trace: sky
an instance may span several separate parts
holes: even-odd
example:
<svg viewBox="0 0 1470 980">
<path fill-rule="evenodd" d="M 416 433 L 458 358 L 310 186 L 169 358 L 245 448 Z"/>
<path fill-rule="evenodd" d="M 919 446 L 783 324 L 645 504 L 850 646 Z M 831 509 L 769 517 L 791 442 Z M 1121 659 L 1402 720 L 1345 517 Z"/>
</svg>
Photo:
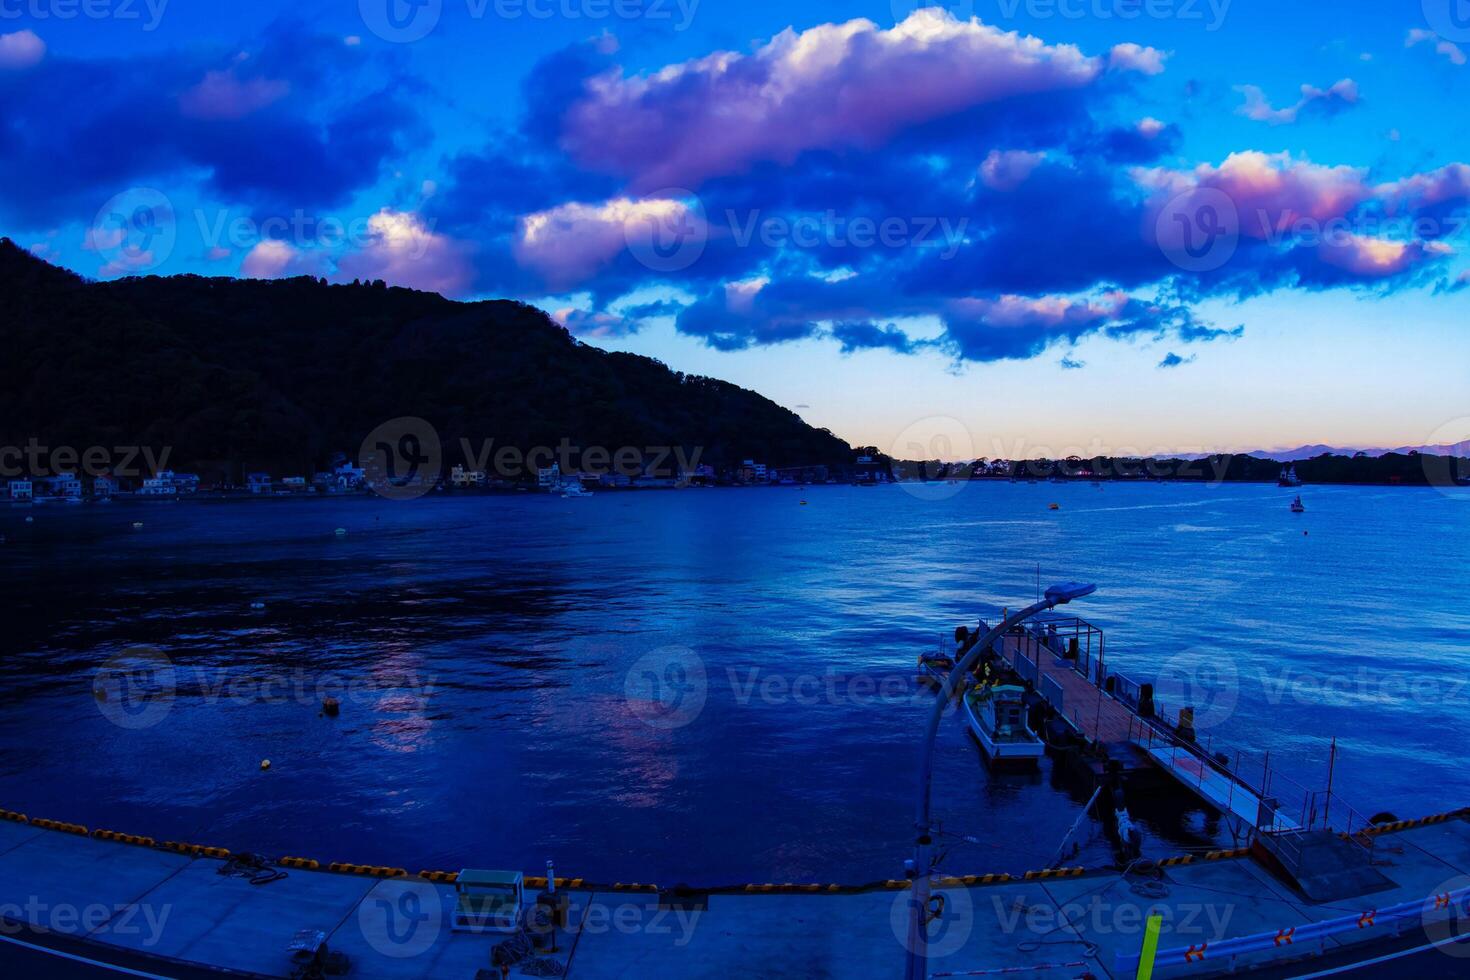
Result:
<svg viewBox="0 0 1470 980">
<path fill-rule="evenodd" d="M 642 354 L 755 389 L 849 441 L 912 458 L 1238 450 L 1302 445 L 1399 446 L 1470 439 L 1470 230 L 1470 0 L 1317 3 L 1252 0 L 961 0 L 948 4 L 732 0 L 346 0 L 229 4 L 188 0 L 0 0 L 0 232 L 48 260 L 98 280 L 145 273 L 381 280 L 464 299 L 511 297 L 538 305 L 587 344 Z"/>
</svg>

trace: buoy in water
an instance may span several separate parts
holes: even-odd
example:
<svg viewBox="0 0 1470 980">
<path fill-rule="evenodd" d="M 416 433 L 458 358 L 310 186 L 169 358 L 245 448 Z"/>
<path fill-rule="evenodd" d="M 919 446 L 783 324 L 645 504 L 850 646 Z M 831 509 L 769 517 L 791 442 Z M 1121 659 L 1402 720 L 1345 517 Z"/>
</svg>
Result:
<svg viewBox="0 0 1470 980">
<path fill-rule="evenodd" d="M 335 528 L 335 536 L 342 537 L 347 535 L 347 530 L 341 527 Z"/>
<path fill-rule="evenodd" d="M 141 529 L 144 525 L 142 521 L 133 522 L 132 527 L 135 529 Z"/>
<path fill-rule="evenodd" d="M 1050 503 L 1049 506 L 1049 510 L 1056 511 L 1060 509 L 1059 503 Z"/>
<path fill-rule="evenodd" d="M 337 717 L 340 712 L 340 701 L 336 698 L 328 697 L 323 700 L 322 706 L 324 714 L 329 717 Z"/>
<path fill-rule="evenodd" d="M 270 760 L 266 759 L 260 763 L 260 767 L 261 771 L 266 771 L 271 768 L 271 764 Z"/>
<path fill-rule="evenodd" d="M 808 504 L 809 503 L 805 500 L 801 500 L 800 503 L 801 506 L 807 506 Z"/>
</svg>

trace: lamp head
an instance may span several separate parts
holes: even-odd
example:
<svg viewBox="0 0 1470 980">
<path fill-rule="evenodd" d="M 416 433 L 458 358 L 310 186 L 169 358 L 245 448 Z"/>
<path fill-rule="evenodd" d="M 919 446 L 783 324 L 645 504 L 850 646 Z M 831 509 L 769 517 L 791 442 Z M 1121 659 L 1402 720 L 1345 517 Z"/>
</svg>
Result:
<svg viewBox="0 0 1470 980">
<path fill-rule="evenodd" d="M 1090 583 L 1064 582 L 1055 584 L 1046 589 L 1045 594 L 1046 599 L 1054 605 L 1064 604 L 1072 600 L 1092 594 L 1097 588 L 1096 584 Z"/>
</svg>

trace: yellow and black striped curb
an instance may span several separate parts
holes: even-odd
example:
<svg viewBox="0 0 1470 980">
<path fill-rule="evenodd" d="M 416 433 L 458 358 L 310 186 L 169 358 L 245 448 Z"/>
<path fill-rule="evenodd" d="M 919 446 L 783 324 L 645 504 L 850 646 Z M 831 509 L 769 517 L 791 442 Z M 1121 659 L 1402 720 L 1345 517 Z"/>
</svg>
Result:
<svg viewBox="0 0 1470 980">
<path fill-rule="evenodd" d="M 934 885 L 940 887 L 961 887 L 1005 883 L 1014 879 L 1007 873 L 955 876 L 936 879 Z"/>
<path fill-rule="evenodd" d="M 204 857 L 226 859 L 231 858 L 231 853 L 228 849 L 201 845 L 169 841 L 159 845 L 163 849 L 194 857 Z"/>
<path fill-rule="evenodd" d="M 1442 823 L 1470 815 L 1470 807 L 1415 819 L 1401 820 L 1373 825 L 1359 832 L 1368 836 L 1376 836 L 1382 834 L 1396 832 L 1417 827 Z"/>
<path fill-rule="evenodd" d="M 1086 869 L 1082 867 L 1069 867 L 1026 872 L 1023 876 L 1024 880 L 1032 880 L 1062 877 L 1075 877 L 1084 874 Z"/>
<path fill-rule="evenodd" d="M 1209 851 L 1204 855 L 1204 859 L 1208 861 L 1245 857 L 1251 855 L 1251 848 L 1247 847 L 1241 848 Z"/>
<path fill-rule="evenodd" d="M 321 865 L 319 861 L 312 859 L 286 856 L 279 858 L 276 863 L 280 866 L 285 867 L 306 870 L 320 870 Z"/>
<path fill-rule="evenodd" d="M 131 835 L 102 829 L 92 831 L 91 835 L 94 839 L 146 847 L 156 847 L 157 843 L 154 838 Z"/>
<path fill-rule="evenodd" d="M 335 862 L 328 865 L 328 870 L 339 873 L 386 878 L 408 877 L 408 873 L 405 869 L 392 867 L 361 865 L 349 863 Z"/>
</svg>

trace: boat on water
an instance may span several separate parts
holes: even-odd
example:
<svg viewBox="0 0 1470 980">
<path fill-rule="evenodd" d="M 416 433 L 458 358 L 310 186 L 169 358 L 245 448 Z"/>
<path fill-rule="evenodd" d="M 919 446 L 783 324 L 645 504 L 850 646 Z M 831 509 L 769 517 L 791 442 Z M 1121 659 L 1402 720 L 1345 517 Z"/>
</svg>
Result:
<svg viewBox="0 0 1470 980">
<path fill-rule="evenodd" d="M 1044 753 L 1044 742 L 1028 725 L 1024 701 L 1025 689 L 1017 684 L 981 684 L 965 693 L 962 704 L 966 720 L 992 765 L 1008 765 L 1024 768 L 1035 767 Z"/>
<path fill-rule="evenodd" d="M 580 482 L 571 482 L 563 485 L 561 495 L 562 499 L 591 497 L 594 494 L 590 491 L 587 491 Z"/>
<path fill-rule="evenodd" d="M 1305 513 L 1305 508 L 1300 496 L 1298 495 L 1293 501 L 1290 506 L 1291 513 Z"/>
<path fill-rule="evenodd" d="M 1278 480 L 1279 487 L 1299 487 L 1303 485 L 1295 470 L 1294 464 L 1287 464 L 1281 471 Z"/>
</svg>

